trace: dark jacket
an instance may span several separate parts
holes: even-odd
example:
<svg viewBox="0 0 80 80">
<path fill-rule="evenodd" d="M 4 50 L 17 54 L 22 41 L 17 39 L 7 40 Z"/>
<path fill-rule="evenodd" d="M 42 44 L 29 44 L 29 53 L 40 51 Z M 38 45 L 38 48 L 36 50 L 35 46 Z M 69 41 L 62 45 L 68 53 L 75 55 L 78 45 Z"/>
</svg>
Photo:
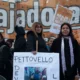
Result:
<svg viewBox="0 0 80 80">
<path fill-rule="evenodd" d="M 7 80 L 12 80 L 12 64 L 10 62 L 10 56 L 11 56 L 10 52 L 10 48 L 6 45 L 3 44 L 0 48 L 0 75 L 4 76 Z"/>
<path fill-rule="evenodd" d="M 31 31 L 30 30 L 27 34 L 27 51 L 36 51 L 36 40 L 38 40 L 38 52 L 48 52 L 46 45 L 46 43 L 42 37 L 41 34 L 40 35 L 39 33 L 37 38 L 34 33 Z"/>
<path fill-rule="evenodd" d="M 72 41 L 74 54 L 74 64 L 71 68 L 71 61 L 70 52 L 69 43 L 67 39 L 64 39 L 64 44 L 65 48 L 64 46 L 65 54 L 66 67 L 67 69 L 65 73 L 65 77 L 63 74 L 62 69 L 61 54 L 61 38 L 58 38 L 54 40 L 50 50 L 51 52 L 55 52 L 59 53 L 60 57 L 60 80 L 73 80 L 75 76 L 77 73 L 77 67 L 80 75 L 80 63 L 79 65 L 80 57 L 79 46 L 76 40 L 73 39 Z"/>
<path fill-rule="evenodd" d="M 14 52 L 25 52 L 26 50 L 26 39 L 24 38 L 25 32 L 23 28 L 24 27 L 20 27 L 16 26 L 15 29 L 16 34 L 17 32 L 16 39 L 14 45 Z"/>
</svg>

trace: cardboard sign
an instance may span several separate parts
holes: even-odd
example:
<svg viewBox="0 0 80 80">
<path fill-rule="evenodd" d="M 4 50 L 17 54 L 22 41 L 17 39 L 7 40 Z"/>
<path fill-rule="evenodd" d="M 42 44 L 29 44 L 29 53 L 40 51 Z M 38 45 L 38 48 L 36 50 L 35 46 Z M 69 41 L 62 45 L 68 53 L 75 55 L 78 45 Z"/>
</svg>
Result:
<svg viewBox="0 0 80 80">
<path fill-rule="evenodd" d="M 72 18 L 73 11 L 68 9 L 69 8 L 66 8 L 58 4 L 55 11 L 54 19 L 52 25 L 50 29 L 50 32 L 57 34 L 59 34 L 60 30 L 60 28 L 61 24 L 65 22 L 70 23 L 70 22 Z"/>
<path fill-rule="evenodd" d="M 70 22 L 72 18 L 73 11 L 68 9 L 69 8 L 66 8 L 60 5 L 59 4 L 56 8 L 54 19 L 54 23 L 61 25 L 62 23 L 66 22 L 70 23 Z"/>
</svg>

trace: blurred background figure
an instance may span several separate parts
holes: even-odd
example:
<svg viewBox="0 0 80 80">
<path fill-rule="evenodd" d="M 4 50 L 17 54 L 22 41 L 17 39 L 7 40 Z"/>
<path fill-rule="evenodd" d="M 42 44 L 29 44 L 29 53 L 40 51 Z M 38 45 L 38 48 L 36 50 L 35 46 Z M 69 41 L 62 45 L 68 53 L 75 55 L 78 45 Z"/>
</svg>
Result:
<svg viewBox="0 0 80 80">
<path fill-rule="evenodd" d="M 5 41 L 3 36 L 0 32 L 0 75 L 1 75 L 7 79 L 8 80 L 12 80 L 12 66 L 10 62 L 11 55 L 9 46 L 8 45 Z"/>
<path fill-rule="evenodd" d="M 11 49 L 12 47 L 12 45 L 14 41 L 14 39 L 7 39 L 6 42 Z"/>
<path fill-rule="evenodd" d="M 6 43 L 9 47 L 10 49 L 11 55 L 13 55 L 13 47 L 14 39 L 8 39 L 7 38 Z"/>
<path fill-rule="evenodd" d="M 13 47 L 14 39 L 8 39 L 7 38 L 6 43 L 10 49 L 10 53 L 9 62 L 11 64 L 11 68 L 13 68 L 13 54 L 14 50 L 13 52 L 14 48 Z M 12 71 L 10 72 L 13 72 L 13 69 L 11 69 Z"/>
<path fill-rule="evenodd" d="M 52 37 L 51 37 L 48 39 L 47 46 L 48 51 L 50 51 L 50 48 L 53 42 L 54 38 Z"/>
</svg>

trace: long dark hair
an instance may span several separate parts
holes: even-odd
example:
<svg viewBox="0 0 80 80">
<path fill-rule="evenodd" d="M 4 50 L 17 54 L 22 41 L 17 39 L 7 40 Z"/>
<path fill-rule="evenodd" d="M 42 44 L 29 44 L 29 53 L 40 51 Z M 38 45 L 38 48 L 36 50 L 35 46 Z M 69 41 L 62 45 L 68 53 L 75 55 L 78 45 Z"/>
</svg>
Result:
<svg viewBox="0 0 80 80">
<path fill-rule="evenodd" d="M 72 26 L 68 23 L 63 23 L 61 26 L 60 32 L 58 36 L 58 38 L 61 38 L 63 36 L 62 32 L 62 28 L 65 24 L 66 25 L 68 26 L 70 31 L 68 35 L 69 36 L 73 39 L 74 39 L 74 37 L 72 31 Z"/>
</svg>

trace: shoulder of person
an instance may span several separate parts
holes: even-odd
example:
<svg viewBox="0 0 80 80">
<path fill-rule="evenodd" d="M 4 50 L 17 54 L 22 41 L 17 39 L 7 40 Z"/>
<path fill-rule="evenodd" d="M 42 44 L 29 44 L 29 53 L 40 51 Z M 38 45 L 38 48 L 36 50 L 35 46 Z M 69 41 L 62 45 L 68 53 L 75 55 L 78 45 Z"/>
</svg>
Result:
<svg viewBox="0 0 80 80">
<path fill-rule="evenodd" d="M 38 40 L 38 38 L 33 31 L 28 31 L 27 33 L 27 37 L 29 37 L 29 36 L 37 40 Z"/>
<path fill-rule="evenodd" d="M 27 36 L 32 35 L 34 35 L 34 32 L 32 31 L 28 31 L 27 34 Z"/>
<path fill-rule="evenodd" d="M 61 40 L 61 38 L 56 38 L 56 40 L 55 38 L 53 42 L 60 42 Z"/>
</svg>

